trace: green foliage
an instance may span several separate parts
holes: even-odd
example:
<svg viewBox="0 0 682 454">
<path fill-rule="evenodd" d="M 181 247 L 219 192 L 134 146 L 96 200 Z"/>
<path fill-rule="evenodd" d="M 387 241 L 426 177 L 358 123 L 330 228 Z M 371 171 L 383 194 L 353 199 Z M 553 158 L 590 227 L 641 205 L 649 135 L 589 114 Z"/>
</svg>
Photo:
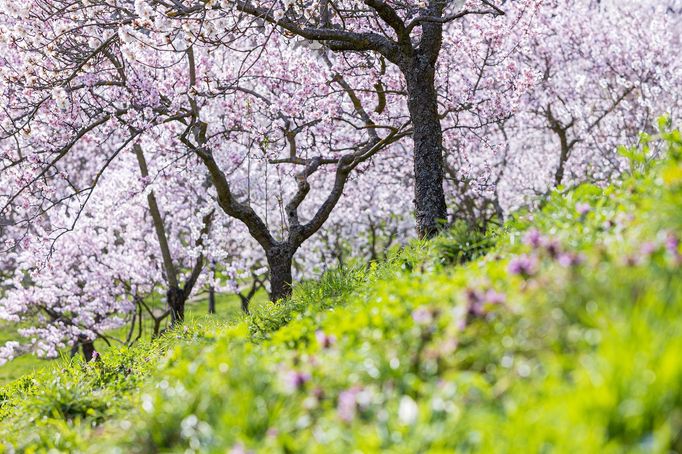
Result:
<svg viewBox="0 0 682 454">
<path fill-rule="evenodd" d="M 7 443 L 4 447 L 53 449 L 70 450 L 78 448 L 84 440 L 82 435 L 106 420 L 132 408 L 136 401 L 133 394 L 154 367 L 159 355 L 168 348 L 169 340 L 165 338 L 153 344 L 142 344 L 134 348 L 112 349 L 97 362 L 84 363 L 80 357 L 62 359 L 51 368 L 46 367 L 0 388 L 0 439 Z"/>
<path fill-rule="evenodd" d="M 449 265 L 462 264 L 476 259 L 484 255 L 495 246 L 497 230 L 483 231 L 480 229 L 472 227 L 469 223 L 462 221 L 458 221 L 446 232 L 434 240 L 434 245 L 436 250 L 436 254 L 441 258 L 441 263 Z"/>
<path fill-rule="evenodd" d="M 540 213 L 519 213 L 500 231 L 484 235 L 459 227 L 431 242 L 419 242 L 393 253 L 385 261 L 327 272 L 319 281 L 300 284 L 289 301 L 255 307 L 252 316 L 229 323 L 197 318 L 153 343 L 127 350 L 109 351 L 99 363 L 63 362 L 58 369 L 28 375 L 0 390 L 0 437 L 9 448 L 43 451 L 152 452 L 325 452 L 516 452 L 659 453 L 682 452 L 682 256 L 682 143 L 678 130 L 660 133 L 668 158 L 653 162 L 608 188 L 585 185 L 563 194 L 554 193 Z"/>
<path fill-rule="evenodd" d="M 295 288 L 293 297 L 287 300 L 276 303 L 268 302 L 253 310 L 248 322 L 251 333 L 254 339 L 263 339 L 268 338 L 270 333 L 274 332 L 291 321 L 294 317 L 303 318 L 316 311 L 324 310 L 343 303 L 349 295 L 360 290 L 365 282 L 363 266 L 357 265 L 338 269 L 333 269 L 324 273 L 318 281 L 302 283 Z"/>
</svg>

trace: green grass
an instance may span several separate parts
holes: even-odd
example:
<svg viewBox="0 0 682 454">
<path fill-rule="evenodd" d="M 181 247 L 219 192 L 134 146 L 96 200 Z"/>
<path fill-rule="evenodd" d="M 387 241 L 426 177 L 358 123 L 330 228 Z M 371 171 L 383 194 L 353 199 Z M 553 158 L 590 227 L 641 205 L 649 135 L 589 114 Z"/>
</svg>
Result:
<svg viewBox="0 0 682 454">
<path fill-rule="evenodd" d="M 34 371 L 40 369 L 45 366 L 46 362 L 31 355 L 26 355 L 0 366 L 0 385 L 6 384 Z M 15 340 L 19 338 L 15 328 L 9 323 L 4 322 L 0 324 L 0 345 L 4 345 L 8 341 Z"/>
<path fill-rule="evenodd" d="M 25 355 L 11 361 L 0 367 L 0 386 L 14 381 L 23 376 L 39 370 L 49 365 L 50 361 L 37 358 L 31 355 Z"/>
<path fill-rule="evenodd" d="M 676 132 L 667 134 L 670 158 L 650 164 L 634 151 L 633 174 L 605 188 L 587 185 L 551 197 L 539 213 L 519 213 L 498 232 L 468 237 L 461 228 L 430 242 L 416 242 L 370 267 L 352 266 L 324 274 L 319 281 L 299 284 L 289 300 L 258 305 L 250 317 L 221 321 L 205 317 L 188 317 L 188 323 L 154 342 L 105 352 L 101 362 L 63 361 L 0 388 L 0 437 L 8 448 L 30 451 L 133 452 L 297 452 L 326 453 L 371 452 L 411 453 L 420 452 L 682 453 L 682 249 L 673 240 L 682 236 L 682 137 Z M 536 247 L 523 240 L 536 228 L 543 240 Z M 584 203 L 591 209 L 581 216 L 575 207 Z"/>
<path fill-rule="evenodd" d="M 198 320 L 229 322 L 242 318 L 241 303 L 238 297 L 232 294 L 216 294 L 216 313 L 208 315 L 208 301 L 206 296 L 202 295 L 198 300 L 188 303 L 186 310 L 186 315 L 189 320 Z M 0 367 L 0 386 L 10 383 L 25 375 L 55 366 L 55 361 L 62 361 L 58 359 L 43 359 L 27 354 L 19 357 L 5 364 Z M 16 327 L 8 323 L 0 323 L 0 345 L 8 341 L 15 340 L 21 341 L 21 337 L 16 331 Z M 259 307 L 267 301 L 267 295 L 264 291 L 260 291 L 254 297 L 251 303 L 251 307 Z M 143 320 L 143 339 L 149 339 L 153 330 L 153 323 L 148 317 Z M 125 326 L 107 334 L 120 339 L 124 339 L 129 327 Z M 96 348 L 103 353 L 110 350 L 102 340 L 95 342 Z M 66 349 L 60 354 L 67 357 L 70 350 Z M 115 342 L 113 348 L 119 348 Z"/>
</svg>

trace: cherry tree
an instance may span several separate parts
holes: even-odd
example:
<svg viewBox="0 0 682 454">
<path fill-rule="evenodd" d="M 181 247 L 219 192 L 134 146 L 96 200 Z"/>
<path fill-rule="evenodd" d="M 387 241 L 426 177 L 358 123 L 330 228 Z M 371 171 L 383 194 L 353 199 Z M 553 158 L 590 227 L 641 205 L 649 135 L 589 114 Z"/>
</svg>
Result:
<svg viewBox="0 0 682 454">
<path fill-rule="evenodd" d="M 82 345 L 87 360 L 94 351 L 93 342 L 97 337 L 109 344 L 116 341 L 129 344 L 141 337 L 143 316 L 149 315 L 154 324 L 153 335 L 159 334 L 161 324 L 169 315 L 173 323 L 183 319 L 185 302 L 195 286 L 199 286 L 207 279 L 201 275 L 207 242 L 212 241 L 208 233 L 216 207 L 198 197 L 194 181 L 181 171 L 168 169 L 168 164 L 158 155 L 155 163 L 161 164 L 162 170 L 152 169 L 157 180 L 152 180 L 138 146 L 134 153 L 126 153 L 112 164 L 112 172 L 104 174 L 89 196 L 91 201 L 82 208 L 73 204 L 62 210 L 51 210 L 30 225 L 33 232 L 12 249 L 14 274 L 6 283 L 7 291 L 0 299 L 0 319 L 27 322 L 32 326 L 19 332 L 31 341 L 20 347 L 42 356 L 53 356 L 67 344 Z M 154 303 L 162 294 L 166 297 L 169 309 L 155 313 Z M 178 288 L 183 292 L 182 306 L 176 306 L 167 296 Z M 117 339 L 110 331 L 129 324 L 125 339 Z M 168 186 L 173 187 L 173 197 L 167 197 L 171 192 L 157 190 Z M 210 230 L 225 237 L 219 224 Z M 175 214 L 161 218 L 162 207 Z M 166 197 L 155 197 L 156 190 Z"/>
<path fill-rule="evenodd" d="M 242 31 L 238 20 L 230 27 L 238 37 L 214 42 L 214 36 L 203 35 L 205 28 L 177 24 L 168 16 L 152 18 L 148 6 L 139 1 L 126 10 L 103 3 L 85 6 L 38 2 L 29 10 L 16 3 L 11 5 L 3 41 L 15 60 L 6 62 L 3 73 L 7 82 L 5 136 L 7 165 L 17 172 L 6 207 L 26 198 L 29 209 L 21 222 L 28 223 L 54 205 L 75 200 L 80 213 L 95 187 L 120 153 L 136 146 L 147 137 L 166 140 L 160 145 L 182 157 L 189 153 L 204 169 L 200 174 L 211 182 L 206 195 L 215 199 L 223 212 L 243 222 L 265 253 L 270 270 L 271 297 L 276 300 L 290 293 L 292 257 L 300 245 L 320 228 L 342 196 L 349 173 L 387 146 L 407 134 L 406 124 L 391 125 L 392 110 L 387 108 L 375 120 L 370 117 L 350 80 L 360 88 L 369 83 L 361 64 L 341 75 L 345 61 L 334 62 L 316 50 L 292 46 L 282 36 L 266 36 L 248 23 Z M 78 148 L 106 143 L 110 146 L 89 161 L 90 180 L 76 186 L 68 179 L 70 156 Z M 177 290 L 169 260 L 164 260 L 169 287 Z M 318 177 L 315 206 L 310 196 L 312 176 Z M 302 223 L 298 209 L 307 209 L 308 221 Z"/>
<path fill-rule="evenodd" d="M 558 161 L 552 176 L 552 186 L 558 186 L 574 179 L 608 180 L 611 174 L 623 171 L 623 162 L 614 151 L 619 144 L 630 145 L 640 131 L 651 131 L 657 116 L 680 108 L 680 99 L 675 88 L 680 82 L 680 64 L 671 49 L 676 36 L 668 18 L 643 2 L 603 2 L 597 5 L 582 1 L 570 2 L 556 2 L 545 9 L 541 18 L 546 32 L 539 36 L 528 61 L 543 72 L 543 81 L 533 93 L 526 111 L 552 135 L 552 141 L 558 145 Z M 569 10 L 579 14 L 567 14 Z M 563 36 L 558 38 L 559 29 Z"/>
<path fill-rule="evenodd" d="M 452 208 L 452 219 L 500 216 L 531 194 L 543 194 L 551 187 L 585 179 L 602 180 L 623 169 L 614 147 L 645 129 L 661 111 L 679 109 L 680 66 L 674 56 L 679 18 L 668 9 L 653 9 L 651 4 L 581 1 L 351 2 L 155 2 L 139 1 L 117 2 L 6 1 L 0 16 L 0 237 L 3 243 L 0 267 L 8 276 L 0 287 L 0 318 L 31 321 L 28 346 L 14 343 L 3 349 L 5 357 L 26 348 L 47 356 L 76 341 L 87 347 L 97 337 L 110 342 L 108 331 L 130 324 L 125 342 L 134 341 L 143 311 L 154 320 L 157 333 L 167 316 L 180 323 L 192 292 L 204 286 L 241 294 L 244 310 L 259 287 L 267 286 L 273 300 L 289 295 L 294 278 L 311 278 L 332 264 L 344 265 L 348 254 L 374 260 L 389 246 L 409 239 L 414 223 L 407 193 L 414 191 L 417 231 L 422 237 L 434 234 L 446 216 L 446 200 Z M 150 303 L 161 295 L 169 306 L 159 314 Z M 269 284 L 260 269 L 266 264 L 269 271 Z"/>
<path fill-rule="evenodd" d="M 329 268 L 346 266 L 351 261 L 368 263 L 385 258 L 387 251 L 394 246 L 404 244 L 415 235 L 415 226 L 412 211 L 405 194 L 410 192 L 413 179 L 410 167 L 404 165 L 403 153 L 393 153 L 373 162 L 372 167 L 363 172 L 357 172 L 348 184 L 347 191 L 352 201 L 342 202 L 330 217 L 324 229 L 317 234 L 303 247 L 295 266 L 298 278 L 313 278 Z"/>
<path fill-rule="evenodd" d="M 626 169 L 626 161 L 617 152 L 619 145 L 634 146 L 641 132 L 655 133 L 656 117 L 667 113 L 678 119 L 682 100 L 676 87 L 682 83 L 682 70 L 676 50 L 680 45 L 680 19 L 668 11 L 669 2 L 623 2 L 577 0 L 544 2 L 537 15 L 534 35 L 530 43 L 514 55 L 515 64 L 532 69 L 539 75 L 538 81 L 518 100 L 519 104 L 513 114 L 471 132 L 467 137 L 454 137 L 448 142 L 446 168 L 454 189 L 449 192 L 470 219 L 488 218 L 493 213 L 500 217 L 516 207 L 541 200 L 550 190 L 559 186 L 570 186 L 583 181 L 603 183 Z"/>
<path fill-rule="evenodd" d="M 229 0 L 220 2 L 155 3 L 164 14 L 202 23 L 209 17 L 228 17 L 237 11 L 251 16 L 335 52 L 350 56 L 360 55 L 368 60 L 373 60 L 379 74 L 385 74 L 387 62 L 393 66 L 390 71 L 397 71 L 401 78 L 398 92 L 403 95 L 412 129 L 415 188 L 415 211 L 419 235 L 425 237 L 434 236 L 448 215 L 443 186 L 443 169 L 442 116 L 451 111 L 469 111 L 480 116 L 490 112 L 496 100 L 488 99 L 472 101 L 468 93 L 477 91 L 477 82 L 462 75 L 458 81 L 464 84 L 451 87 L 454 93 L 459 89 L 466 95 L 456 96 L 446 104 L 444 113 L 439 105 L 442 87 L 437 82 L 440 54 L 450 59 L 450 68 L 457 73 L 479 57 L 497 61 L 493 65 L 504 69 L 497 47 L 504 48 L 496 31 L 504 29 L 508 36 L 512 30 L 522 36 L 528 29 L 520 26 L 522 16 L 532 16 L 539 2 L 522 1 L 506 4 L 515 12 L 506 22 L 485 20 L 505 15 L 503 9 L 490 0 L 452 1 L 392 2 L 377 0 L 358 2 L 331 0 L 310 3 L 291 1 L 282 2 L 270 0 L 252 1 Z M 381 97 L 387 93 L 380 77 L 375 90 Z M 485 18 L 478 21 L 465 19 L 480 15 Z M 488 32 L 495 35 L 497 39 L 487 39 Z M 464 48 L 473 53 L 464 56 Z"/>
</svg>

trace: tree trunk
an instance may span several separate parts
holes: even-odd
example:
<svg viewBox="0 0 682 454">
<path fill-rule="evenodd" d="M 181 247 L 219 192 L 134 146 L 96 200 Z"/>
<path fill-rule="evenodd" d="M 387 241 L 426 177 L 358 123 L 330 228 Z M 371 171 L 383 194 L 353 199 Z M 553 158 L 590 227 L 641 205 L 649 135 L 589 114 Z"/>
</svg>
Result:
<svg viewBox="0 0 682 454">
<path fill-rule="evenodd" d="M 270 272 L 270 300 L 274 302 L 287 297 L 291 295 L 293 278 L 292 277 L 292 262 L 293 254 L 288 247 L 279 245 L 271 248 L 266 254 Z"/>
<path fill-rule="evenodd" d="M 90 362 L 93 358 L 95 351 L 94 342 L 92 341 L 83 341 L 81 343 L 83 355 L 86 362 Z"/>
<path fill-rule="evenodd" d="M 171 287 L 167 293 L 167 300 L 171 313 L 171 326 L 184 322 L 184 315 L 186 298 L 184 294 L 183 290 L 177 287 Z"/>
<path fill-rule="evenodd" d="M 94 345 L 94 341 L 89 340 L 85 335 L 79 335 L 77 340 L 71 348 L 70 353 L 70 357 L 73 358 L 77 354 L 79 350 L 82 350 L 83 356 L 86 362 L 88 362 L 92 360 L 94 352 L 96 351 Z"/>
<path fill-rule="evenodd" d="M 557 132 L 560 142 L 560 154 L 558 166 L 555 172 L 554 180 L 554 186 L 555 188 L 561 185 L 563 182 L 565 170 L 565 165 L 569 157 L 570 151 L 570 146 L 568 142 L 567 133 L 566 129 L 558 128 L 554 130 Z"/>
<path fill-rule="evenodd" d="M 215 314 L 216 312 L 215 290 L 215 289 L 212 285 L 209 287 L 208 308 L 208 313 L 211 314 Z"/>
<path fill-rule="evenodd" d="M 208 310 L 209 314 L 216 314 L 215 288 L 212 283 L 209 287 Z M 216 267 L 215 261 L 211 261 L 211 272 L 214 276 Z"/>
<path fill-rule="evenodd" d="M 249 315 L 250 315 L 249 307 L 250 301 L 250 299 L 246 296 L 245 296 L 240 293 L 238 295 L 241 301 L 241 308 L 244 314 Z"/>
<path fill-rule="evenodd" d="M 443 186 L 443 172 L 442 129 L 438 112 L 437 92 L 435 88 L 435 66 L 426 58 L 418 55 L 403 71 L 406 78 L 408 93 L 408 107 L 413 127 L 415 192 L 415 208 L 418 234 L 422 238 L 429 238 L 434 236 L 443 226 L 447 218 L 447 209 Z"/>
</svg>

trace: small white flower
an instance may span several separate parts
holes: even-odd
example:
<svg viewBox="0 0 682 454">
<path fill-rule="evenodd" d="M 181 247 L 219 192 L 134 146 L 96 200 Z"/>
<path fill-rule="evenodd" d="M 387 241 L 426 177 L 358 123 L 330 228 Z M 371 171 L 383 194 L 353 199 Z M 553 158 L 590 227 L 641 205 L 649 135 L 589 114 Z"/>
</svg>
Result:
<svg viewBox="0 0 682 454">
<path fill-rule="evenodd" d="M 418 405 L 411 397 L 407 396 L 403 396 L 400 401 L 399 406 L 398 415 L 400 422 L 406 425 L 413 425 L 417 421 L 418 415 Z"/>
<path fill-rule="evenodd" d="M 67 93 L 65 89 L 61 87 L 56 87 L 51 91 L 51 96 L 54 101 L 59 109 L 65 109 L 68 105 L 68 97 Z"/>
</svg>

